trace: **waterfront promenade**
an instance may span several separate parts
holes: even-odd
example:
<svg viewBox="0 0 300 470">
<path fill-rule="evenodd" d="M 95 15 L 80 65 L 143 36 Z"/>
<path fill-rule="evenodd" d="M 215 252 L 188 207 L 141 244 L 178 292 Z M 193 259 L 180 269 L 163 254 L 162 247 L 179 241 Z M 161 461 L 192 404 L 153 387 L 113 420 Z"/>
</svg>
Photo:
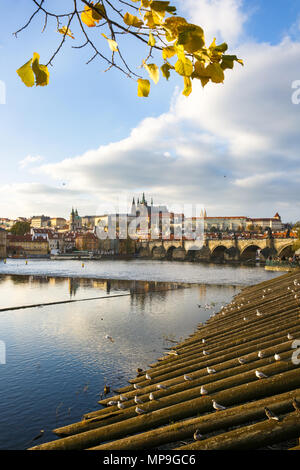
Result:
<svg viewBox="0 0 300 470">
<path fill-rule="evenodd" d="M 81 421 L 53 430 L 59 438 L 31 449 L 84 449 L 103 450 L 126 449 L 229 450 L 254 450 L 277 444 L 285 448 L 299 448 L 298 439 L 300 435 L 299 405 L 300 399 L 300 272 L 289 273 L 274 279 L 243 289 L 229 305 L 225 306 L 204 324 L 199 324 L 197 331 L 158 360 L 131 380 L 129 385 L 118 390 L 100 402 L 101 409 L 86 414 Z M 196 431 L 198 439 L 193 438 Z"/>
</svg>

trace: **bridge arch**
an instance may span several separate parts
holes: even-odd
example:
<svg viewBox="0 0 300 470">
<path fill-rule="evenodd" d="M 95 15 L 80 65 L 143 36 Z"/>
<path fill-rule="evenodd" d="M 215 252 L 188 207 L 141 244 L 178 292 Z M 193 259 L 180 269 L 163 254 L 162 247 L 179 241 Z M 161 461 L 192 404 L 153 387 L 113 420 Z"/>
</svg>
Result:
<svg viewBox="0 0 300 470">
<path fill-rule="evenodd" d="M 172 245 L 172 246 L 169 247 L 166 252 L 166 259 L 171 260 L 172 260 L 173 256 L 173 253 L 175 249 L 176 251 L 176 247 Z"/>
<path fill-rule="evenodd" d="M 220 244 L 213 248 L 212 252 L 211 253 L 211 259 L 214 260 L 219 260 L 223 261 L 224 259 L 225 252 L 227 249 L 227 247 L 223 245 Z"/>
<path fill-rule="evenodd" d="M 243 260 L 255 260 L 257 255 L 257 250 L 261 250 L 261 247 L 255 244 L 249 244 L 241 251 L 240 255 L 240 259 Z"/>
<path fill-rule="evenodd" d="M 278 255 L 281 259 L 284 255 L 285 257 L 289 257 L 293 256 L 294 253 L 292 248 L 292 244 L 290 243 L 282 247 L 278 250 Z"/>
</svg>

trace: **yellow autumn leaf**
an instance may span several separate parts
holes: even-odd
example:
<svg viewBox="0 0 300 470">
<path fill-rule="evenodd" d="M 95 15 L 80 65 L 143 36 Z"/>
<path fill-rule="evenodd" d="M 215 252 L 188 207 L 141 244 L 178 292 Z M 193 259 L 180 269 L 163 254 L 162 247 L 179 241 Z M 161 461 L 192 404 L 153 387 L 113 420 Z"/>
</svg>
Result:
<svg viewBox="0 0 300 470">
<path fill-rule="evenodd" d="M 189 53 L 193 53 L 201 49 L 205 44 L 204 36 L 204 32 L 202 28 L 196 25 L 190 24 L 185 24 L 178 27 L 178 44 L 183 45 L 185 50 Z"/>
<path fill-rule="evenodd" d="M 108 43 L 110 48 L 113 52 L 117 52 L 118 50 L 118 45 L 116 41 L 107 37 L 103 32 L 102 35 L 105 39 L 106 39 Z"/>
<path fill-rule="evenodd" d="M 207 75 L 209 75 L 213 83 L 223 83 L 225 77 L 224 72 L 221 66 L 217 63 L 212 63 L 214 64 L 210 64 L 206 67 L 206 71 Z"/>
<path fill-rule="evenodd" d="M 177 50 L 176 46 L 172 45 L 174 46 L 167 46 L 162 49 L 162 55 L 164 60 L 172 57 L 176 54 Z"/>
<path fill-rule="evenodd" d="M 75 38 L 70 29 L 65 26 L 61 27 L 63 28 L 58 29 L 58 32 L 64 35 L 66 35 L 72 38 L 72 39 L 76 39 Z"/>
<path fill-rule="evenodd" d="M 152 48 L 156 43 L 155 39 L 152 33 L 150 31 L 149 35 L 148 46 L 149 44 Z"/>
<path fill-rule="evenodd" d="M 145 69 L 146 69 L 149 74 L 150 78 L 154 81 L 155 84 L 157 84 L 159 80 L 159 69 L 156 64 L 147 64 L 144 62 L 143 61 L 143 65 Z"/>
<path fill-rule="evenodd" d="M 170 76 L 170 69 L 174 69 L 174 67 L 167 62 L 163 64 L 160 68 L 164 77 L 168 80 Z"/>
<path fill-rule="evenodd" d="M 143 21 L 141 20 L 137 17 L 127 12 L 128 13 L 125 13 L 123 20 L 125 24 L 129 26 L 133 26 L 139 28 L 143 25 Z"/>
<path fill-rule="evenodd" d="M 23 82 L 27 87 L 31 87 L 34 85 L 35 81 L 35 79 L 33 71 L 31 66 L 32 64 L 32 60 L 34 59 L 30 59 L 30 60 L 17 70 L 17 73 Z"/>
<path fill-rule="evenodd" d="M 33 53 L 32 69 L 35 75 L 35 80 L 36 86 L 44 86 L 48 85 L 49 81 L 49 72 L 46 66 L 41 64 L 39 64 L 39 59 L 40 57 L 38 53 Z"/>
<path fill-rule="evenodd" d="M 137 93 L 139 97 L 148 97 L 150 90 L 150 84 L 149 80 L 145 79 L 139 79 L 137 80 L 138 84 L 138 89 Z"/>
<path fill-rule="evenodd" d="M 182 93 L 185 96 L 189 96 L 192 91 L 192 83 L 190 77 L 184 77 L 184 89 Z"/>
<path fill-rule="evenodd" d="M 86 5 L 84 6 L 84 10 L 81 14 L 81 21 L 89 27 L 95 27 L 103 17 L 100 13 L 105 14 L 105 10 L 103 6 L 103 5 L 98 2 L 94 5 L 91 1 L 90 4 L 94 6 L 95 9 L 94 9 L 93 9 Z M 95 10 L 96 9 L 97 9 L 97 13 Z"/>
<path fill-rule="evenodd" d="M 193 71 L 193 63 L 187 58 L 183 59 L 178 59 L 178 60 L 175 64 L 175 69 L 178 74 L 184 76 L 188 77 L 192 75 Z"/>
</svg>

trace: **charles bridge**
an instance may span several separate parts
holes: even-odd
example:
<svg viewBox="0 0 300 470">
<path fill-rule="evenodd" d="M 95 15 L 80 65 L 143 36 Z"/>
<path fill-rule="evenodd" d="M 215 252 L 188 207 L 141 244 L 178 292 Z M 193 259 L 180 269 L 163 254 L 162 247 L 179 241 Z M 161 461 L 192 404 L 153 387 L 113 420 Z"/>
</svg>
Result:
<svg viewBox="0 0 300 470">
<path fill-rule="evenodd" d="M 231 237 L 217 238 L 211 238 L 205 235 L 204 240 L 141 240 L 137 242 L 137 252 L 140 257 L 146 257 L 156 259 L 208 261 L 238 261 L 255 260 L 258 256 L 261 261 L 265 261 L 269 256 L 282 258 L 283 256 L 287 257 L 292 254 L 292 246 L 296 240 L 292 238 L 277 238 L 273 237 L 255 238 L 235 238 Z"/>
</svg>

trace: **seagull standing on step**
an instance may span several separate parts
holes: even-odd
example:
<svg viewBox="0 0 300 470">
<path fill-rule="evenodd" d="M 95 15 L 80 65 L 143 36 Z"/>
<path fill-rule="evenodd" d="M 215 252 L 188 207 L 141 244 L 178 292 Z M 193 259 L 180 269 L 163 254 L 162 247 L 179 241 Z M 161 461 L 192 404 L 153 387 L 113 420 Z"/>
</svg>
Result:
<svg viewBox="0 0 300 470">
<path fill-rule="evenodd" d="M 263 372 L 256 370 L 255 373 L 256 377 L 258 377 L 260 379 L 267 378 L 267 374 L 266 376 Z"/>
<path fill-rule="evenodd" d="M 200 390 L 200 394 L 203 395 L 207 395 L 208 393 L 208 391 L 203 387 L 205 386 L 201 386 Z"/>
<path fill-rule="evenodd" d="M 136 389 L 140 389 L 141 387 L 141 386 L 137 384 L 133 384 L 133 387 Z"/>
<path fill-rule="evenodd" d="M 117 407 L 120 409 L 124 409 L 125 407 L 125 405 L 120 401 L 117 402 Z"/>
<path fill-rule="evenodd" d="M 281 360 L 281 356 L 277 353 L 276 354 L 275 352 L 274 357 L 276 361 L 280 361 Z"/>
<path fill-rule="evenodd" d="M 238 358 L 238 362 L 243 365 L 244 364 L 246 363 L 246 360 L 243 358 Z"/>
<path fill-rule="evenodd" d="M 149 375 L 147 372 L 145 376 L 147 380 L 152 380 L 150 375 Z"/>
<path fill-rule="evenodd" d="M 135 410 L 136 413 L 140 415 L 141 414 L 145 413 L 145 410 L 142 409 L 138 407 L 136 407 Z"/>
<path fill-rule="evenodd" d="M 128 399 L 126 396 L 122 395 L 119 396 L 119 401 L 124 402 L 122 401 L 127 401 Z"/>
<path fill-rule="evenodd" d="M 226 407 L 220 404 L 218 404 L 215 400 L 211 401 L 213 402 L 213 408 L 218 411 L 225 410 L 226 408 Z"/>
<path fill-rule="evenodd" d="M 207 367 L 207 371 L 209 375 L 210 374 L 216 373 L 216 370 L 213 368 Z"/>
<path fill-rule="evenodd" d="M 296 400 L 298 399 L 294 398 L 293 399 L 292 403 L 295 410 L 299 413 L 300 411 L 300 403 Z"/>
<path fill-rule="evenodd" d="M 165 385 L 163 384 L 157 384 L 156 387 L 158 390 L 165 390 L 169 388 Z"/>
<path fill-rule="evenodd" d="M 198 441 L 203 439 L 203 437 L 200 433 L 199 429 L 197 429 L 194 434 L 193 436 L 195 441 Z"/>
<path fill-rule="evenodd" d="M 188 381 L 192 381 L 194 379 L 192 377 L 186 374 L 184 374 L 184 380 Z"/>
<path fill-rule="evenodd" d="M 141 399 L 136 396 L 134 398 L 134 402 L 137 404 L 142 404 L 143 402 Z"/>
<path fill-rule="evenodd" d="M 260 358 L 264 358 L 265 356 L 265 354 L 261 351 L 258 352 L 258 357 Z"/>
</svg>

